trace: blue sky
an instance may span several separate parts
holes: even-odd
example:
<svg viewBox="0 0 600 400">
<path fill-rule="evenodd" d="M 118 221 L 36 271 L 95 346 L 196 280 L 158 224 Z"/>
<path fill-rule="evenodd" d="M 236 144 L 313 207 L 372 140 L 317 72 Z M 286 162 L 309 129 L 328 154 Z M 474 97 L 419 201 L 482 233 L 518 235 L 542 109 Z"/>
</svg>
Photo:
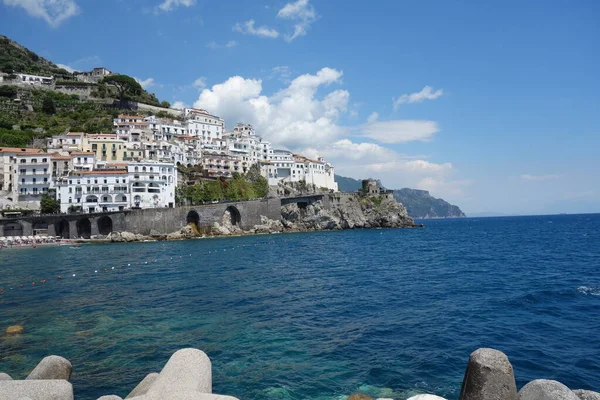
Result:
<svg viewBox="0 0 600 400">
<path fill-rule="evenodd" d="M 203 107 L 225 118 L 230 129 L 237 122 L 252 122 L 263 136 L 281 147 L 313 156 L 322 155 L 334 163 L 339 174 L 357 178 L 378 177 L 390 188 L 423 188 L 458 205 L 467 213 L 489 212 L 517 214 L 600 212 L 600 1 L 414 1 L 384 0 L 369 2 L 326 0 L 205 1 L 201 0 L 0 0 L 0 32 L 52 61 L 83 71 L 99 65 L 137 78 L 162 99 L 181 105 Z"/>
</svg>

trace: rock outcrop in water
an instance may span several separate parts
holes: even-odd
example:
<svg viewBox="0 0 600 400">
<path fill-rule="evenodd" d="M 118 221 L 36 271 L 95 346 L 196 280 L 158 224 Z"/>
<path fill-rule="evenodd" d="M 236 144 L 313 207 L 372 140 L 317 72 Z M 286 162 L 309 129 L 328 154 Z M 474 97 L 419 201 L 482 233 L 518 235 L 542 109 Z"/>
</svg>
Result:
<svg viewBox="0 0 600 400">
<path fill-rule="evenodd" d="M 408 215 L 404 206 L 392 199 L 381 197 L 355 196 L 352 201 L 334 205 L 327 209 L 321 200 L 303 207 L 293 203 L 282 206 L 282 223 L 285 229 L 302 231 L 315 230 L 332 230 L 366 228 L 395 228 L 416 227 L 414 220 Z"/>
</svg>

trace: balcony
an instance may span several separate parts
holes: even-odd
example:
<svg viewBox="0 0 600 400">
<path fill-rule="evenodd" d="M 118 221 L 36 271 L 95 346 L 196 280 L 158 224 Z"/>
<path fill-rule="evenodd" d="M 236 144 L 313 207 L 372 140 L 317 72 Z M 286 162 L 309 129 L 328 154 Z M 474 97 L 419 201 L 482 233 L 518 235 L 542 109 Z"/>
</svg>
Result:
<svg viewBox="0 0 600 400">
<path fill-rule="evenodd" d="M 19 186 L 41 186 L 41 187 L 45 186 L 49 186 L 49 182 L 38 182 L 26 181 L 24 182 L 19 182 Z"/>
<path fill-rule="evenodd" d="M 41 171 L 37 172 L 39 171 L 34 172 L 32 171 L 28 171 L 24 172 L 19 172 L 19 175 L 22 176 L 49 176 L 51 172 L 47 171 L 45 172 Z"/>
</svg>

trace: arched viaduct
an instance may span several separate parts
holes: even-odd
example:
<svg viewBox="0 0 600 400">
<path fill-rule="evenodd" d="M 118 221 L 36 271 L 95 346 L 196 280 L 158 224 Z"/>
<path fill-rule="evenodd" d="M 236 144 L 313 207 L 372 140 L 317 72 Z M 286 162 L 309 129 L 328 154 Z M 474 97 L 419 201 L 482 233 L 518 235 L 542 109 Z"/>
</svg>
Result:
<svg viewBox="0 0 600 400">
<path fill-rule="evenodd" d="M 0 236 L 30 236 L 46 231 L 48 235 L 66 238 L 87 238 L 98 235 L 106 235 L 113 231 L 126 231 L 144 235 L 157 234 L 165 234 L 177 231 L 191 222 L 195 224 L 200 232 L 206 231 L 212 227 L 215 222 L 222 223 L 224 217 L 229 219 L 230 223 L 244 229 L 248 229 L 261 223 L 261 215 L 277 221 L 281 215 L 281 198 L 218 203 L 198 206 L 188 206 L 173 208 L 160 208 L 103 213 L 50 215 L 10 218 L 0 218 Z"/>
</svg>

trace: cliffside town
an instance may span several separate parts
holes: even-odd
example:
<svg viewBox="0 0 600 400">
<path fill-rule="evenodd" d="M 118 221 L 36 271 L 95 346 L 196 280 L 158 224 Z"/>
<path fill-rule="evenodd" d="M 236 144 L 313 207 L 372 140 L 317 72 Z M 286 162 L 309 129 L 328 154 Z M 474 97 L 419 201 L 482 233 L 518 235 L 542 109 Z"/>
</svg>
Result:
<svg viewBox="0 0 600 400">
<path fill-rule="evenodd" d="M 236 174 L 245 174 L 255 165 L 269 185 L 276 186 L 282 182 L 302 182 L 310 188 L 337 191 L 333 166 L 321 158 L 315 160 L 284 150 L 273 149 L 272 144 L 258 136 L 251 125 L 239 124 L 227 132 L 224 120 L 204 110 L 184 108 L 182 119 L 159 118 L 155 116 L 121 115 L 114 119 L 114 133 L 104 134 L 80 132 L 69 132 L 47 139 L 45 149 L 0 147 L 0 188 L 3 192 L 0 201 L 0 208 L 38 209 L 43 195 L 49 194 L 59 202 L 61 212 L 79 211 L 83 212 L 116 211 L 134 208 L 176 207 L 176 189 L 179 183 L 178 167 L 200 167 L 202 179 L 213 180 L 232 178 Z"/>
</svg>

